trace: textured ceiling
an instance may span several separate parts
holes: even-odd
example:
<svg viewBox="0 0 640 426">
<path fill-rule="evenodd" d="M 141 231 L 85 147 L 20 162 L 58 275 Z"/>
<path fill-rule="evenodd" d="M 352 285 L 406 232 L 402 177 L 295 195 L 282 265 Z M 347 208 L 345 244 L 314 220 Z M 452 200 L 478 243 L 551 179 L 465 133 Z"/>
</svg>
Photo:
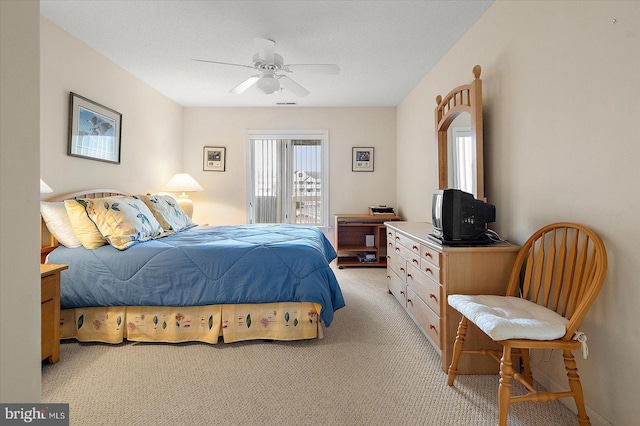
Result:
<svg viewBox="0 0 640 426">
<path fill-rule="evenodd" d="M 492 4 L 493 0 L 441 1 L 187 1 L 167 0 L 143 1 L 88 0 L 76 1 L 41 0 L 41 14 L 140 79 L 183 106 L 276 106 L 276 102 L 295 102 L 300 106 L 396 106 Z M 275 40 L 276 50 L 287 64 L 336 63 L 341 69 L 340 75 L 320 75 L 299 71 L 287 75 L 312 93 L 302 99 L 285 90 L 271 95 L 262 94 L 254 87 L 241 94 L 230 94 L 229 90 L 257 71 L 247 68 L 194 62 L 194 58 L 249 65 L 255 52 L 255 37 Z"/>
</svg>

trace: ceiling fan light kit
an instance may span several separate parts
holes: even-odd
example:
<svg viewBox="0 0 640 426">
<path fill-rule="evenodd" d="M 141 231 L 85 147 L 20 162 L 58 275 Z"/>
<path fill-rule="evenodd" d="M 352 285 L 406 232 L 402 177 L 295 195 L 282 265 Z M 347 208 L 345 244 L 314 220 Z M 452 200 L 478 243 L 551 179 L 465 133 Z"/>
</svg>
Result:
<svg viewBox="0 0 640 426">
<path fill-rule="evenodd" d="M 274 77 L 274 73 L 271 71 L 266 71 L 262 73 L 262 77 L 258 79 L 257 84 L 257 89 L 261 92 L 265 94 L 271 94 L 275 92 L 280 90 L 280 84 L 278 80 Z"/>
<path fill-rule="evenodd" d="M 340 70 L 337 64 L 292 64 L 286 65 L 281 55 L 275 53 L 275 41 L 261 38 L 254 38 L 257 53 L 253 55 L 253 66 L 198 59 L 193 59 L 194 61 L 256 69 L 262 73 L 249 77 L 231 90 L 230 93 L 239 94 L 244 92 L 255 84 L 258 90 L 265 94 L 271 94 L 281 91 L 285 89 L 300 97 L 308 96 L 310 92 L 299 84 L 285 75 L 275 73 L 281 71 L 291 73 L 295 70 L 305 70 L 319 74 L 338 74 Z"/>
</svg>

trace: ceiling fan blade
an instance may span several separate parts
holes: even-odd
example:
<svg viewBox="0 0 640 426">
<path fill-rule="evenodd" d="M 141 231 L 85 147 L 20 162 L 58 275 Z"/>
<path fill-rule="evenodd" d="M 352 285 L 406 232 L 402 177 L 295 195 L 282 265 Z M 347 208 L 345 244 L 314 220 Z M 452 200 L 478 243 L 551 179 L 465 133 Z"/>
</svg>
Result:
<svg viewBox="0 0 640 426">
<path fill-rule="evenodd" d="M 275 41 L 261 38 L 255 38 L 254 40 L 258 54 L 259 58 L 263 61 L 270 63 L 273 63 L 275 58 L 274 56 L 275 52 Z"/>
<path fill-rule="evenodd" d="M 255 75 L 248 78 L 238 85 L 231 90 L 230 93 L 235 94 L 239 94 L 245 91 L 254 84 L 260 79 L 260 75 Z"/>
<path fill-rule="evenodd" d="M 242 67 L 250 68 L 253 69 L 253 67 L 251 66 L 246 65 L 229 63 L 214 61 L 198 59 L 192 59 L 193 61 L 209 63 L 226 65 Z"/>
<path fill-rule="evenodd" d="M 318 74 L 335 75 L 340 73 L 340 68 L 335 64 L 292 64 L 284 66 L 285 70 L 292 72 L 298 70 L 312 72 Z"/>
<path fill-rule="evenodd" d="M 293 80 L 284 75 L 280 75 L 282 76 L 278 76 L 281 86 L 290 91 L 296 95 L 300 97 L 305 97 L 311 93 L 306 89 Z"/>
</svg>

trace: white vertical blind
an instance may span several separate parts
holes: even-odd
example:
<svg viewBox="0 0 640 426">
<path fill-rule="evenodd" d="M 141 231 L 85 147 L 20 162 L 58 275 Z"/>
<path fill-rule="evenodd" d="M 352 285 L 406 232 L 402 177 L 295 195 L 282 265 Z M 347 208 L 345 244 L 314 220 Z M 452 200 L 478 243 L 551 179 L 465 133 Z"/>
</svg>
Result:
<svg viewBox="0 0 640 426">
<path fill-rule="evenodd" d="M 283 179 L 282 166 L 284 163 L 284 147 L 285 141 L 276 139 L 257 139 L 252 141 L 254 191 L 251 202 L 253 213 L 253 219 L 254 223 L 282 223 L 285 216 L 282 190 L 283 186 Z"/>
</svg>

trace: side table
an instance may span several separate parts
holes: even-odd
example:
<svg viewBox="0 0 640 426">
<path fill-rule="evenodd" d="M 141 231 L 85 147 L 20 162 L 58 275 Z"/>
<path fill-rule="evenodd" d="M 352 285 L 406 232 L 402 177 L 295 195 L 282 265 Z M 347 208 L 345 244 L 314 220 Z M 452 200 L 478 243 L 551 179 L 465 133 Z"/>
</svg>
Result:
<svg viewBox="0 0 640 426">
<path fill-rule="evenodd" d="M 41 360 L 48 359 L 50 363 L 55 363 L 59 361 L 60 353 L 60 272 L 68 268 L 68 265 L 54 264 L 40 264 L 41 280 Z"/>
</svg>

